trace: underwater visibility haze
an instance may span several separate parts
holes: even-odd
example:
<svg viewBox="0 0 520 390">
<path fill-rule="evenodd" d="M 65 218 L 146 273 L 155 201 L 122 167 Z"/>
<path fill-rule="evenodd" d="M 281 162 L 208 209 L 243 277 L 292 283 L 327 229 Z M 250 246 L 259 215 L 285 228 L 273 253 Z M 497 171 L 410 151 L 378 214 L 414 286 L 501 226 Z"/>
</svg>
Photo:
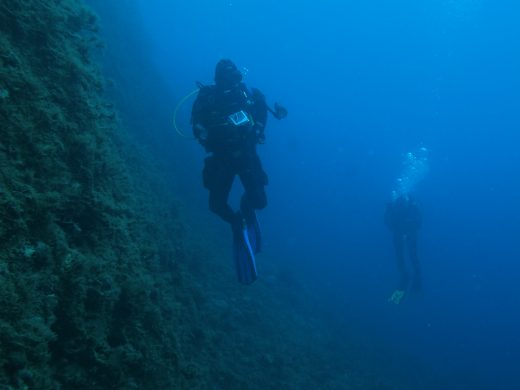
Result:
<svg viewBox="0 0 520 390">
<path fill-rule="evenodd" d="M 508 1 L 470 0 L 382 1 L 166 0 L 113 2 L 72 0 L 44 2 L 28 0 L 25 8 L 13 0 L 2 0 L 0 7 L 0 113 L 5 124 L 0 141 L 2 241 L 0 316 L 0 388 L 99 388 L 447 390 L 519 389 L 520 335 L 520 250 L 518 243 L 520 220 L 520 24 L 520 4 Z M 191 111 L 199 83 L 213 85 L 215 66 L 220 59 L 231 59 L 239 68 L 246 86 L 261 89 L 270 108 L 280 102 L 289 112 L 280 122 L 270 115 L 258 153 L 269 179 L 266 208 L 256 212 L 262 231 L 262 252 L 255 257 L 259 280 L 245 287 L 237 283 L 232 257 L 232 235 L 228 225 L 211 212 L 201 175 L 206 154 L 192 134 Z M 385 209 L 399 198 L 413 199 L 423 217 L 416 238 L 421 280 L 420 292 L 401 286 L 392 233 L 385 225 Z M 236 179 L 229 201 L 238 210 L 243 189 Z M 55 26 L 45 33 L 46 20 Z"/>
</svg>

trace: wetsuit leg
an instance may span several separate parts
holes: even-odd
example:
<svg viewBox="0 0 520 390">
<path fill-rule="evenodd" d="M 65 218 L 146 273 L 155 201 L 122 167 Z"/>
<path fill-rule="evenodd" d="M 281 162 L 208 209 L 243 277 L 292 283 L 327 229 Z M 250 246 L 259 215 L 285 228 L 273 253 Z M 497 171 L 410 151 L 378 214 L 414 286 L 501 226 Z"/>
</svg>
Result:
<svg viewBox="0 0 520 390">
<path fill-rule="evenodd" d="M 394 246 L 398 271 L 400 276 L 400 280 L 399 282 L 398 289 L 402 291 L 406 291 L 408 284 L 409 277 L 406 270 L 405 261 L 404 244 L 405 236 L 402 234 L 394 233 L 393 238 L 394 242 Z"/>
<path fill-rule="evenodd" d="M 267 204 L 267 198 L 265 190 L 265 187 L 268 183 L 268 178 L 262 167 L 258 154 L 254 153 L 248 156 L 247 156 L 240 168 L 239 175 L 241 181 L 244 188 L 244 193 L 241 199 L 241 211 L 248 222 L 253 216 L 253 211 L 265 208 Z"/>
<path fill-rule="evenodd" d="M 417 232 L 413 232 L 408 234 L 407 239 L 407 244 L 409 257 L 412 265 L 413 274 L 412 279 L 412 290 L 417 291 L 421 291 L 422 287 L 421 271 L 417 248 Z"/>
<path fill-rule="evenodd" d="M 231 224 L 234 224 L 236 220 L 236 214 L 228 204 L 228 199 L 235 175 L 234 167 L 226 160 L 215 156 L 211 156 L 205 159 L 205 164 L 203 172 L 203 181 L 204 185 L 209 191 L 209 206 L 210 210 L 219 216 L 225 221 Z"/>
</svg>

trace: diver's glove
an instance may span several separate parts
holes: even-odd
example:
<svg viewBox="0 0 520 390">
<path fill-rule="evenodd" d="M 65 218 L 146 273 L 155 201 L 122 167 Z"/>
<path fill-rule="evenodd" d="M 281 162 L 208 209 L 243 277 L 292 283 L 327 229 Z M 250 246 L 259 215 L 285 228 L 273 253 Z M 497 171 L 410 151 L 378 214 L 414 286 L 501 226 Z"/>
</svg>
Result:
<svg viewBox="0 0 520 390">
<path fill-rule="evenodd" d="M 397 290 L 394 291 L 391 296 L 388 300 L 388 302 L 393 303 L 397 305 L 400 304 L 400 303 L 403 298 L 405 294 L 405 291 L 397 289 Z"/>
<path fill-rule="evenodd" d="M 193 126 L 193 132 L 196 139 L 203 145 L 205 145 L 207 141 L 208 136 L 208 132 L 207 128 L 206 128 L 200 124 L 197 124 Z"/>
<path fill-rule="evenodd" d="M 265 126 L 264 124 L 260 122 L 256 122 L 254 126 L 254 132 L 256 136 L 256 142 L 259 144 L 264 144 L 265 142 Z"/>
<path fill-rule="evenodd" d="M 288 114 L 288 113 L 287 109 L 278 103 L 275 103 L 274 106 L 274 110 L 273 115 L 276 119 L 280 120 L 285 118 Z"/>
</svg>

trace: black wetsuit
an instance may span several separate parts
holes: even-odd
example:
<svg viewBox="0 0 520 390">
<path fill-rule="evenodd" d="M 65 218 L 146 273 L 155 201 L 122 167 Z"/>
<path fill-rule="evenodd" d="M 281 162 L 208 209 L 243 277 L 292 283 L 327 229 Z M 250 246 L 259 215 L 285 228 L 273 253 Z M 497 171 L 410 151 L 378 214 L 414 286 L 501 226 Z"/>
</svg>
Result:
<svg viewBox="0 0 520 390">
<path fill-rule="evenodd" d="M 244 219 L 254 218 L 254 210 L 266 207 L 267 201 L 265 190 L 268 180 L 256 151 L 256 145 L 264 141 L 264 130 L 267 118 L 267 107 L 264 96 L 257 90 L 249 91 L 244 84 L 240 83 L 230 89 L 222 89 L 215 85 L 202 87 L 192 109 L 192 122 L 194 135 L 211 155 L 206 158 L 203 173 L 203 184 L 209 191 L 209 209 L 234 226 Z M 240 212 L 234 212 L 228 203 L 228 198 L 235 176 L 239 177 L 245 190 L 241 200 Z M 241 111 L 250 118 L 245 124 L 238 126 L 233 124 L 229 116 Z"/>
<path fill-rule="evenodd" d="M 413 291 L 420 291 L 422 286 L 420 265 L 417 250 L 417 237 L 422 221 L 422 217 L 417 205 L 414 201 L 400 197 L 395 201 L 388 204 L 386 209 L 385 218 L 385 223 L 392 232 L 398 270 L 400 274 L 400 281 L 398 287 L 399 290 L 406 291 L 409 285 L 410 280 L 405 263 L 405 243 L 408 250 L 408 255 L 412 265 L 412 282 L 411 287 Z"/>
</svg>

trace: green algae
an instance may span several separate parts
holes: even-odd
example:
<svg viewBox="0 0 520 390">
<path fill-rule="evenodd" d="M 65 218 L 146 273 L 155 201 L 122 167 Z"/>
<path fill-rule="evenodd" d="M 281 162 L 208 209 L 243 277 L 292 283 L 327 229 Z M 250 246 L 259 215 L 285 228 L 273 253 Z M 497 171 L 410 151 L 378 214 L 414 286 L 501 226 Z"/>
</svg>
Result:
<svg viewBox="0 0 520 390">
<path fill-rule="evenodd" d="M 162 313 L 171 304 L 157 298 L 159 288 L 168 281 L 167 276 L 142 278 L 149 268 L 170 267 L 176 254 L 151 236 L 157 232 L 153 221 L 158 205 L 145 201 L 148 192 L 146 183 L 135 184 L 124 161 L 131 152 L 119 135 L 117 117 L 111 106 L 103 97 L 103 79 L 96 64 L 91 61 L 92 52 L 99 47 L 96 16 L 79 1 L 6 1 L 0 3 L 0 84 L 3 92 L 0 107 L 0 254 L 0 385 L 12 388 L 133 388 L 169 388 L 175 375 L 175 354 L 166 349 L 175 339 L 175 334 L 166 330 Z M 164 224 L 172 233 L 178 230 L 178 221 L 172 220 Z M 149 347 L 151 339 L 164 345 L 153 354 Z M 182 252 L 182 242 L 171 246 Z"/>
</svg>

